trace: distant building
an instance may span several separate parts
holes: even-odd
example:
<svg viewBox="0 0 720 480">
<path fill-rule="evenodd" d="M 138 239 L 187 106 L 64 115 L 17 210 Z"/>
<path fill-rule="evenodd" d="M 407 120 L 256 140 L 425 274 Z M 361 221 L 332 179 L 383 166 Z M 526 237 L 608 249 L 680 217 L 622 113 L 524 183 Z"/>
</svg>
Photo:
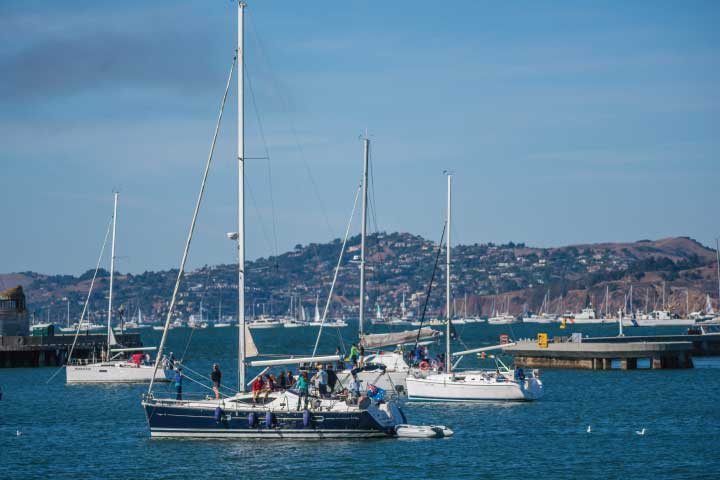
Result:
<svg viewBox="0 0 720 480">
<path fill-rule="evenodd" d="M 0 292 L 0 336 L 25 336 L 29 334 L 29 322 L 26 307 L 24 294 L 21 286 L 16 287 Z"/>
</svg>

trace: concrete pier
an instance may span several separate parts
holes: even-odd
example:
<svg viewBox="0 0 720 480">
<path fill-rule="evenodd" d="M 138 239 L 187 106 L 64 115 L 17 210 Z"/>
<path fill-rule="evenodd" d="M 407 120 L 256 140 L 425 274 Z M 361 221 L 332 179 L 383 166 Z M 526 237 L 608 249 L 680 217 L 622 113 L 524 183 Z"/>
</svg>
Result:
<svg viewBox="0 0 720 480">
<path fill-rule="evenodd" d="M 536 341 L 520 341 L 511 346 L 503 348 L 503 352 L 513 355 L 516 365 L 525 368 L 564 368 L 602 370 L 619 369 L 624 370 L 640 368 L 660 369 L 675 368 L 693 368 L 692 359 L 693 341 L 645 342 L 628 341 L 622 342 L 604 342 L 596 341 L 588 342 L 584 338 L 582 342 L 549 342 L 546 347 L 540 347 Z"/>
<path fill-rule="evenodd" d="M 66 364 L 68 353 L 73 342 L 74 335 L 52 335 L 50 336 L 0 336 L 0 368 L 58 366 Z M 106 343 L 107 339 L 105 334 L 89 334 L 79 336 L 73 352 L 73 358 L 82 360 L 95 358 L 100 359 L 101 352 L 106 349 Z M 136 333 L 116 335 L 117 342 L 128 348 L 142 347 L 140 334 Z"/>
</svg>

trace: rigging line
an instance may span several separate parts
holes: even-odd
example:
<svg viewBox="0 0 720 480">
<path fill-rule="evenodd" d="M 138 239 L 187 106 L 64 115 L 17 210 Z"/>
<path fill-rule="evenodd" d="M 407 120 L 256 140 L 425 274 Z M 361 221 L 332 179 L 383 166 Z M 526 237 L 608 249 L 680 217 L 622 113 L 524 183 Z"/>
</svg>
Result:
<svg viewBox="0 0 720 480">
<path fill-rule="evenodd" d="M 208 176 L 214 153 L 226 101 L 228 94 L 234 69 L 237 61 L 237 56 L 234 56 L 232 62 L 224 94 L 221 102 L 220 109 L 209 152 L 203 175 L 201 184 L 193 214 L 178 273 L 173 291 L 170 305 L 167 314 L 163 332 L 156 357 L 154 372 L 149 385 L 148 391 L 148 395 L 152 394 L 152 389 L 159 365 L 167 334 L 174 310 L 180 285 L 184 272 L 186 262 L 194 232 L 205 189 Z"/>
<path fill-rule="evenodd" d="M 305 157 L 304 152 L 301 146 L 298 133 L 293 122 L 290 120 L 290 126 L 295 143 L 299 153 L 299 156 L 305 168 L 324 219 L 330 238 L 335 238 L 330 223 L 327 211 L 320 195 L 320 191 L 311 169 Z M 257 49 L 267 68 L 271 84 L 281 102 L 283 108 L 288 118 L 292 119 L 290 112 L 289 103 L 286 98 L 282 95 L 271 65 L 262 43 L 256 30 L 253 23 L 249 22 L 253 36 Z"/>
<path fill-rule="evenodd" d="M 194 332 L 197 329 L 193 328 L 192 327 L 189 337 L 182 355 L 180 359 L 180 363 L 182 364 L 191 342 Z"/>
<path fill-rule="evenodd" d="M 443 249 L 443 242 L 445 235 L 447 226 L 447 222 L 444 222 L 441 238 L 439 243 L 433 270 L 432 272 L 430 281 L 427 289 L 419 326 L 415 342 L 415 347 L 416 349 L 419 341 L 420 334 L 425 317 L 430 296 L 432 291 L 432 287 L 437 270 L 440 256 Z"/>
<path fill-rule="evenodd" d="M 205 380 L 209 377 L 195 370 L 180 362 L 180 366 L 185 370 L 189 371 L 194 374 L 198 377 Z M 232 388 L 221 384 L 220 387 L 221 390 L 225 390 L 233 394 L 235 393 Z M 204 384 L 200 384 L 207 388 L 212 390 L 212 388 Z M 186 376 L 188 375 L 183 375 Z"/>
<path fill-rule="evenodd" d="M 70 363 L 72 356 L 79 334 L 87 310 L 97 274 L 102 260 L 112 224 L 112 216 L 109 221 L 108 226 L 101 249 L 101 250 L 91 282 L 78 325 L 66 362 L 66 365 Z M 48 383 L 62 370 L 63 366 L 62 366 L 45 382 Z"/>
<path fill-rule="evenodd" d="M 361 184 L 357 189 L 350 218 L 346 229 L 344 239 L 341 248 L 330 289 L 324 310 L 320 326 L 314 347 L 312 357 L 313 359 L 315 357 L 324 325 L 330 305 L 335 286 L 345 250 L 358 200 L 362 188 Z"/>
<path fill-rule="evenodd" d="M 370 197 L 371 208 L 374 227 L 376 233 L 379 233 L 377 218 L 377 207 L 375 191 L 374 170 L 374 160 L 373 151 L 372 148 L 369 152 L 370 187 L 371 194 Z"/>
<path fill-rule="evenodd" d="M 246 64 L 244 65 L 250 93 L 253 107 L 257 121 L 260 135 L 263 145 L 267 161 L 267 170 L 268 182 L 272 216 L 272 225 L 274 245 L 274 253 L 277 258 L 278 255 L 278 245 L 276 223 L 275 203 L 274 200 L 272 178 L 271 159 L 267 143 L 264 129 L 258 109 L 251 76 Z"/>
</svg>

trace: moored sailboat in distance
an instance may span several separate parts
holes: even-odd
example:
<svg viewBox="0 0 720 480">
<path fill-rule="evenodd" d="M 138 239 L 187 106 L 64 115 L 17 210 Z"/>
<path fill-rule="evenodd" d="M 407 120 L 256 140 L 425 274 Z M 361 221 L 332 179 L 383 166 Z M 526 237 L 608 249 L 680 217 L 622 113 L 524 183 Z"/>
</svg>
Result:
<svg viewBox="0 0 720 480">
<path fill-rule="evenodd" d="M 113 287 L 117 214 L 118 194 L 115 191 L 113 214 L 109 290 L 108 301 L 106 350 L 102 353 L 100 362 L 72 362 L 71 357 L 72 353 L 71 349 L 66 367 L 66 383 L 122 383 L 151 382 L 153 379 L 160 382 L 169 381 L 164 370 L 158 370 L 138 352 L 155 350 L 155 347 L 133 348 L 122 348 L 116 340 L 112 328 L 112 317 Z M 94 276 L 85 306 L 83 310 L 83 317 L 86 310 L 94 282 Z M 121 357 L 130 353 L 135 353 L 133 361 Z M 83 324 L 82 316 L 76 334 L 76 340 Z"/>
<path fill-rule="evenodd" d="M 557 316 L 552 314 L 548 313 L 550 302 L 550 291 L 548 290 L 545 295 L 542 303 L 540 309 L 540 313 L 536 314 L 532 313 L 523 317 L 522 320 L 523 323 L 540 323 L 542 324 L 557 323 Z"/>
<path fill-rule="evenodd" d="M 243 30 L 245 5 L 241 0 L 238 4 L 238 34 L 237 59 L 233 63 L 223 99 L 215 135 L 208 159 L 168 312 L 160 345 L 162 351 L 175 304 L 204 191 L 208 172 L 211 165 L 215 143 L 234 68 L 237 63 L 238 107 L 238 232 L 227 235 L 238 242 L 238 392 L 227 397 L 199 400 L 163 399 L 154 397 L 151 385 L 142 402 L 152 437 L 239 438 L 360 438 L 394 436 L 396 427 L 406 423 L 405 415 L 395 402 L 363 396 L 354 401 L 349 397 L 344 399 L 322 392 L 308 391 L 307 384 L 270 393 L 261 405 L 251 392 L 247 392 L 246 371 L 248 367 L 265 367 L 335 362 L 341 359 L 339 355 L 296 358 L 250 361 L 246 359 L 258 355 L 245 316 L 245 224 L 244 191 L 245 178 L 244 113 L 243 92 L 244 70 Z"/>
<path fill-rule="evenodd" d="M 509 313 L 509 309 L 510 297 L 508 296 L 506 300 L 506 305 L 504 313 L 500 313 L 493 308 L 493 313 L 491 317 L 489 317 L 487 323 L 490 324 L 507 324 L 520 323 L 521 321 L 519 318 L 515 317 Z"/>
</svg>

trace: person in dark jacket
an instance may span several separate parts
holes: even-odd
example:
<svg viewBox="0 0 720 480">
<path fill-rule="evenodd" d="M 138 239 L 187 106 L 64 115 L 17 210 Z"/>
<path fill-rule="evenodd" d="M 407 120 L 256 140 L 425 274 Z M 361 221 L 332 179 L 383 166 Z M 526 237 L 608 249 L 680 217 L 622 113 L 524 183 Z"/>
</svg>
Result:
<svg viewBox="0 0 720 480">
<path fill-rule="evenodd" d="M 183 368 L 179 367 L 176 372 L 174 378 L 174 382 L 176 390 L 176 400 L 182 400 L 182 382 L 183 378 L 182 369 Z"/>
<path fill-rule="evenodd" d="M 213 364 L 213 370 L 211 374 L 211 378 L 213 385 L 213 390 L 215 394 L 215 399 L 220 399 L 220 386 L 221 382 L 222 374 L 217 363 Z"/>
<path fill-rule="evenodd" d="M 280 391 L 284 391 L 288 388 L 287 379 L 284 369 L 283 371 L 282 369 L 278 377 L 277 387 Z"/>
<path fill-rule="evenodd" d="M 340 357 L 338 361 L 337 359 L 336 366 L 337 371 L 341 371 L 345 369 L 344 360 L 343 362 L 341 348 L 338 346 L 335 353 Z"/>
<path fill-rule="evenodd" d="M 327 364 L 326 368 L 328 379 L 327 386 L 328 384 L 328 393 L 332 394 L 334 392 L 338 379 L 337 375 L 333 369 L 332 364 Z"/>
</svg>

